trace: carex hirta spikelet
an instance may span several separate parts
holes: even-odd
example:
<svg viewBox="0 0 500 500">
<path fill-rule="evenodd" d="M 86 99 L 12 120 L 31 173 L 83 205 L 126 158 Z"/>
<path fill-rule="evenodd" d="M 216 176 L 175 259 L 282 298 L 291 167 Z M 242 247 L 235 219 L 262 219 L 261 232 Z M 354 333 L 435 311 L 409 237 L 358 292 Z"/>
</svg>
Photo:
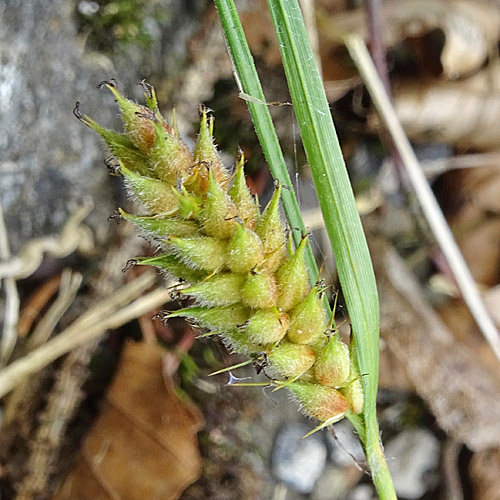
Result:
<svg viewBox="0 0 500 500">
<path fill-rule="evenodd" d="M 120 215 L 160 242 L 163 253 L 147 258 L 137 258 L 137 264 L 154 266 L 182 280 L 182 294 L 193 299 L 192 306 L 164 315 L 165 318 L 182 317 L 220 337 L 233 352 L 248 355 L 269 377 L 277 387 L 288 389 L 306 414 L 326 424 L 340 420 L 348 411 L 359 413 L 364 407 L 354 344 L 350 349 L 329 329 L 319 286 L 310 286 L 304 258 L 306 238 L 295 248 L 283 227 L 279 211 L 281 187 L 276 187 L 273 197 L 262 212 L 247 186 L 244 175 L 244 158 L 240 154 L 233 174 L 225 168 L 213 140 L 214 119 L 200 107 L 200 130 L 194 150 L 190 151 L 179 136 L 175 122 L 170 126 L 159 112 L 154 89 L 145 86 L 146 107 L 128 100 L 121 95 L 113 81 L 100 84 L 112 92 L 121 110 L 124 132 L 118 133 L 104 128 L 75 108 L 75 115 L 103 138 L 132 197 L 141 204 L 144 215 L 131 215 L 120 209 Z"/>
</svg>

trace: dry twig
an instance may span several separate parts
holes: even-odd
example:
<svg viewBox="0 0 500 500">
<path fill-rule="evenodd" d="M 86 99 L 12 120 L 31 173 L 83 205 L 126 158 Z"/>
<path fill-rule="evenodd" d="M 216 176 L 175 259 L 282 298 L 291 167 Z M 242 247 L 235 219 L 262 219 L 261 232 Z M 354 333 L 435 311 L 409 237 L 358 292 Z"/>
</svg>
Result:
<svg viewBox="0 0 500 500">
<path fill-rule="evenodd" d="M 17 324 L 19 316 L 19 310 L 20 302 L 15 280 L 13 277 L 4 277 L 5 295 L 6 295 L 4 324 L 0 346 L 0 365 L 5 365 L 8 361 L 13 351 L 17 341 Z M 10 253 L 7 233 L 4 220 L 2 208 L 0 204 L 0 260 L 6 260 L 10 258 Z"/>
<path fill-rule="evenodd" d="M 124 286 L 107 300 L 94 307 L 56 337 L 20 359 L 14 362 L 0 372 L 0 398 L 8 393 L 28 376 L 48 365 L 59 357 L 88 342 L 102 335 L 106 330 L 116 328 L 165 303 L 170 299 L 170 292 L 165 288 L 157 289 L 138 299 L 144 292 L 153 285 L 156 279 L 155 273 L 143 273 L 140 277 Z"/>
</svg>

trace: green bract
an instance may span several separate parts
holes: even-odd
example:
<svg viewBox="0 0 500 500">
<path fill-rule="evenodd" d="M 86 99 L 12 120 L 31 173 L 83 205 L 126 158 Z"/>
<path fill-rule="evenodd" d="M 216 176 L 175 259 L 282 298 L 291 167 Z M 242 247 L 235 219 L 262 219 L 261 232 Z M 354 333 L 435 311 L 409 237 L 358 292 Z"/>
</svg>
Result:
<svg viewBox="0 0 500 500">
<path fill-rule="evenodd" d="M 280 219 L 279 206 L 281 187 L 277 187 L 271 200 L 262 213 L 246 185 L 243 168 L 245 158 L 239 157 L 234 176 L 223 166 L 213 140 L 213 118 L 202 108 L 199 136 L 193 152 L 189 151 L 179 136 L 175 124 L 171 127 L 160 114 L 153 91 L 146 95 L 147 107 L 129 101 L 119 94 L 113 83 L 104 83 L 113 93 L 121 109 L 125 133 L 120 134 L 105 129 L 86 116 L 80 116 L 81 121 L 100 134 L 114 156 L 132 197 L 141 203 L 145 213 L 139 216 L 128 214 L 119 209 L 122 216 L 162 243 L 163 254 L 137 260 L 138 264 L 155 266 L 188 283 L 180 292 L 195 299 L 196 306 L 166 314 L 165 318 L 182 317 L 222 337 L 225 344 L 234 352 L 251 356 L 277 384 L 290 390 L 306 414 L 327 423 L 341 419 L 349 408 L 353 413 L 361 413 L 363 406 L 359 369 L 350 359 L 354 353 L 336 337 L 329 338 L 321 294 L 318 286 L 310 287 L 304 256 L 306 238 L 295 248 L 287 237 Z"/>
</svg>

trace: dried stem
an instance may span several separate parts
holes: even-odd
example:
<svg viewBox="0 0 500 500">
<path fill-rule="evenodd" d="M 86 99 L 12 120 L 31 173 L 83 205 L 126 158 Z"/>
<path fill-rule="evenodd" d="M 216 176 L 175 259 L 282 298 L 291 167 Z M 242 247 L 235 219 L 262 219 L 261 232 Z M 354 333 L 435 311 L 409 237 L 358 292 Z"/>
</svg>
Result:
<svg viewBox="0 0 500 500">
<path fill-rule="evenodd" d="M 439 246 L 448 263 L 462 295 L 481 331 L 496 355 L 500 361 L 500 336 L 482 300 L 475 282 L 452 235 L 451 231 L 429 186 L 417 159 L 387 94 L 374 66 L 364 42 L 358 35 L 348 35 L 343 39 L 369 91 L 373 101 L 398 150 L 425 216 Z"/>
<path fill-rule="evenodd" d="M 102 335 L 106 330 L 116 328 L 165 303 L 170 299 L 170 292 L 163 288 L 155 290 L 131 303 L 130 302 L 143 294 L 145 290 L 151 287 L 156 278 L 155 273 L 143 273 L 141 276 L 123 287 L 120 291 L 113 295 L 106 301 L 91 309 L 56 337 L 22 358 L 16 361 L 0 372 L 0 397 L 5 395 L 20 383 L 28 376 L 43 368 L 61 356 L 82 345 Z M 116 310 L 118 306 L 124 306 L 120 309 Z"/>
<path fill-rule="evenodd" d="M 19 316 L 19 310 L 20 302 L 15 279 L 10 277 L 5 277 L 4 282 L 6 299 L 5 304 L 5 311 L 4 324 L 0 348 L 0 364 L 5 365 L 8 361 L 15 347 L 17 340 L 17 324 Z M 3 215 L 3 211 L 0 204 L 0 260 L 6 260 L 10 258 L 10 251 L 8 241 L 8 237 Z"/>
</svg>

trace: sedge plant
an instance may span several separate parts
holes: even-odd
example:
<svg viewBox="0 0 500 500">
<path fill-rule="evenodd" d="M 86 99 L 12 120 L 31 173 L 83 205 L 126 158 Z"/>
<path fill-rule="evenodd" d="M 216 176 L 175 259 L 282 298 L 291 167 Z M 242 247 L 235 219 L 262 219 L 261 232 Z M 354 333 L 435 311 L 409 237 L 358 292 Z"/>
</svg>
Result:
<svg viewBox="0 0 500 500">
<path fill-rule="evenodd" d="M 179 279 L 176 293 L 194 299 L 194 305 L 161 315 L 164 320 L 180 316 L 207 331 L 207 335 L 219 335 L 231 351 L 249 356 L 250 360 L 268 375 L 277 389 L 286 388 L 297 401 L 304 412 L 320 422 L 316 430 L 342 419 L 347 413 L 360 414 L 363 407 L 363 395 L 354 339 L 348 347 L 329 325 L 320 284 L 310 284 L 305 255 L 307 235 L 303 235 L 296 246 L 282 223 L 279 210 L 282 186 L 277 184 L 271 200 L 262 211 L 247 187 L 244 172 L 244 156 L 240 155 L 232 172 L 223 165 L 213 139 L 214 120 L 205 108 L 200 108 L 200 129 L 194 150 L 190 151 L 180 137 L 175 122 L 170 126 L 159 111 L 154 90 L 146 86 L 145 106 L 128 100 L 120 94 L 113 80 L 100 84 L 112 92 L 121 110 L 124 134 L 106 129 L 76 109 L 75 113 L 82 122 L 100 134 L 109 148 L 117 172 L 121 174 L 130 193 L 140 204 L 145 214 L 133 215 L 119 208 L 119 215 L 137 226 L 160 245 L 162 252 L 154 256 L 135 259 L 134 264 L 154 266 Z"/>
<path fill-rule="evenodd" d="M 352 325 L 353 337 L 357 347 L 352 357 L 356 357 L 360 369 L 364 402 L 363 410 L 358 415 L 348 411 L 347 416 L 356 430 L 365 452 L 375 487 L 382 500 L 395 499 L 396 495 L 381 443 L 376 413 L 376 399 L 378 380 L 379 305 L 373 269 L 367 245 L 322 82 L 308 37 L 298 0 L 267 0 L 273 22 L 294 107 L 322 213 L 335 257 L 340 282 Z M 259 139 L 273 175 L 287 186 L 291 185 L 254 63 L 233 0 L 215 0 L 233 63 L 236 80 L 242 93 L 249 96 L 248 105 Z M 291 196 L 283 201 L 289 224 L 295 227 L 303 227 L 297 204 L 291 188 Z"/>
<path fill-rule="evenodd" d="M 310 64 L 314 61 L 296 0 L 270 2 L 291 93 L 316 187 L 335 255 L 340 279 L 353 330 L 349 345 L 345 344 L 331 327 L 330 313 L 320 285 L 314 281 L 318 276 L 298 206 L 252 59 L 232 0 L 216 0 L 241 90 L 246 96 L 255 127 L 271 170 L 277 181 L 273 197 L 263 210 L 245 183 L 244 157 L 240 154 L 232 171 L 223 164 L 213 140 L 214 119 L 205 108 L 200 108 L 200 129 L 193 151 L 189 150 L 180 136 L 175 121 L 169 124 L 160 113 L 154 89 L 145 85 L 145 105 L 134 103 L 120 94 L 114 81 L 102 83 L 114 96 L 120 108 L 124 130 L 120 133 L 105 128 L 75 108 L 75 114 L 81 121 L 101 135 L 111 154 L 110 164 L 122 176 L 130 194 L 143 209 L 139 216 L 119 209 L 120 216 L 139 227 L 159 246 L 161 252 L 151 257 L 137 258 L 136 264 L 154 266 L 178 278 L 177 292 L 193 299 L 195 305 L 162 314 L 163 319 L 183 317 L 211 335 L 218 335 L 232 352 L 246 355 L 260 370 L 264 370 L 276 388 L 289 391 L 305 414 L 320 422 L 313 432 L 346 417 L 352 422 L 364 447 L 375 485 L 382 500 L 396 498 L 381 448 L 375 411 L 378 368 L 378 303 L 372 268 L 364 236 L 319 75 Z M 281 200 L 290 225 L 302 229 L 302 234 L 287 231 L 280 217 Z"/>
</svg>

